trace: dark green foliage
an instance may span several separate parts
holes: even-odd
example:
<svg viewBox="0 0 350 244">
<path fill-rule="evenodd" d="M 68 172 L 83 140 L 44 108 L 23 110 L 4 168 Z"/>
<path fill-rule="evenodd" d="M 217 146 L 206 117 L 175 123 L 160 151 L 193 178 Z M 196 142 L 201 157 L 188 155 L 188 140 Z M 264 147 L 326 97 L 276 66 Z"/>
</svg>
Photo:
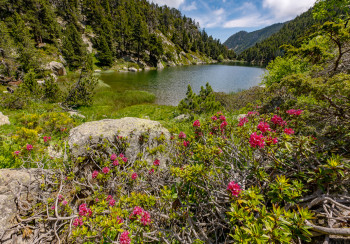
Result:
<svg viewBox="0 0 350 244">
<path fill-rule="evenodd" d="M 272 25 L 256 31 L 252 32 L 241 31 L 229 37 L 224 43 L 224 45 L 228 47 L 230 49 L 232 49 L 238 54 L 242 53 L 243 51 L 268 38 L 272 35 L 279 31 L 283 26 L 286 23 L 278 23 L 273 25 Z"/>
<path fill-rule="evenodd" d="M 111 66 L 114 60 L 113 58 L 113 54 L 112 53 L 104 36 L 102 36 L 99 40 L 100 43 L 99 44 L 98 58 L 100 62 L 99 64 L 102 66 Z"/>
<path fill-rule="evenodd" d="M 81 76 L 78 81 L 69 88 L 69 93 L 62 104 L 63 106 L 68 107 L 72 107 L 74 108 L 82 106 L 87 106 L 92 105 L 94 93 L 95 88 L 97 84 L 97 78 L 91 75 L 87 75 L 89 76 Z"/>
<path fill-rule="evenodd" d="M 23 81 L 23 85 L 22 83 L 23 88 L 27 90 L 29 93 L 30 94 L 35 97 L 40 95 L 41 91 L 39 86 L 36 80 L 35 74 L 32 70 L 31 72 L 27 73 L 24 78 Z"/>
<path fill-rule="evenodd" d="M 43 91 L 42 89 L 43 95 L 43 99 L 47 100 L 49 102 L 53 102 L 51 103 L 58 102 L 61 97 L 61 92 L 58 86 L 58 85 L 53 78 L 54 77 L 48 77 L 50 78 L 46 79 L 44 84 L 43 85 Z"/>
<path fill-rule="evenodd" d="M 74 24 L 70 23 L 67 27 L 66 31 L 65 32 L 65 36 L 63 42 L 63 49 L 62 51 L 68 64 L 70 68 L 75 69 L 76 69 L 82 65 L 86 55 L 86 48 L 83 42 L 81 35 L 78 31 Z"/>
<path fill-rule="evenodd" d="M 279 31 L 263 41 L 256 44 L 252 47 L 246 50 L 239 55 L 239 59 L 244 59 L 245 61 L 265 64 L 279 56 L 283 56 L 284 50 L 280 48 L 283 44 L 290 44 L 294 46 L 298 45 L 299 39 L 304 37 L 308 35 L 311 27 L 317 23 L 312 16 L 312 8 L 310 10 L 304 13 L 297 17 L 293 20 L 285 24 Z"/>
<path fill-rule="evenodd" d="M 185 98 L 179 102 L 178 108 L 182 114 L 183 113 L 192 115 L 196 114 L 209 113 L 216 111 L 218 111 L 222 109 L 222 107 L 219 102 L 215 101 L 215 96 L 211 86 L 207 82 L 205 89 L 202 85 L 199 95 L 193 93 L 192 89 L 190 85 L 188 85 L 188 89 L 186 94 L 186 98 Z"/>
</svg>

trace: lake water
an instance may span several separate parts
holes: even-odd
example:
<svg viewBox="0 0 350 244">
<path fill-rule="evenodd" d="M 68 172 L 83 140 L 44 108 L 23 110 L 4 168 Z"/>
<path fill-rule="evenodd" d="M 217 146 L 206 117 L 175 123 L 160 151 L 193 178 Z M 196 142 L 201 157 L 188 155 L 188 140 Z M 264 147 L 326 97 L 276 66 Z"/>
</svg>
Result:
<svg viewBox="0 0 350 244">
<path fill-rule="evenodd" d="M 162 70 L 155 71 L 131 72 L 122 73 L 120 72 L 104 72 L 100 74 L 100 79 L 112 87 L 110 88 L 117 91 L 130 90 L 145 90 L 157 95 L 156 103 L 164 105 L 177 105 L 185 97 L 188 84 L 190 84 L 194 92 L 198 93 L 201 86 L 205 86 L 208 81 L 214 91 L 227 93 L 231 92 L 235 92 L 246 89 L 259 84 L 266 69 L 259 67 L 245 66 L 234 64 L 215 64 L 213 65 L 201 65 L 191 66 L 169 67 Z"/>
</svg>

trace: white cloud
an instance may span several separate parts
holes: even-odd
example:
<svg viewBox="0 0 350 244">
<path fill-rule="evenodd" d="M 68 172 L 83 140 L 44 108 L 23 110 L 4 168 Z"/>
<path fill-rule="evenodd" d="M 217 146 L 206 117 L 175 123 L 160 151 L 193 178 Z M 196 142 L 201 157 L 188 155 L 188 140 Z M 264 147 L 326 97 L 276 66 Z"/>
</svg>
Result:
<svg viewBox="0 0 350 244">
<path fill-rule="evenodd" d="M 193 1 L 190 5 L 188 5 L 181 7 L 181 10 L 186 11 L 192 11 L 197 9 L 196 2 Z"/>
<path fill-rule="evenodd" d="M 269 9 L 275 17 L 277 19 L 283 20 L 287 20 L 296 16 L 306 11 L 311 7 L 312 7 L 316 0 L 263 0 L 263 7 Z"/>
<path fill-rule="evenodd" d="M 245 16 L 241 18 L 234 19 L 226 22 L 223 26 L 225 28 L 234 28 L 241 27 L 239 28 L 251 27 L 255 27 L 273 24 L 274 22 L 274 21 L 270 19 L 266 19 L 259 15 L 252 15 L 248 16 Z"/>
<path fill-rule="evenodd" d="M 177 8 L 179 8 L 181 4 L 182 4 L 186 1 L 184 0 L 150 0 L 153 2 L 159 5 L 166 5 L 170 7 Z"/>
</svg>

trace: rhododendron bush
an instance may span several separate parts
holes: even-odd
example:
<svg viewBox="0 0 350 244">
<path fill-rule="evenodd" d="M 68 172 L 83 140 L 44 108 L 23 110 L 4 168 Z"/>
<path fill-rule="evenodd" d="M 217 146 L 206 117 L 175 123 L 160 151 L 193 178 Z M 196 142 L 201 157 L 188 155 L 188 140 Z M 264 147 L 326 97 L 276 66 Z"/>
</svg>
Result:
<svg viewBox="0 0 350 244">
<path fill-rule="evenodd" d="M 337 202 L 349 185 L 348 168 L 342 158 L 315 153 L 317 139 L 312 135 L 301 134 L 300 121 L 304 112 L 297 109 L 285 111 L 278 109 L 270 114 L 260 114 L 256 111 L 251 111 L 238 119 L 220 112 L 204 118 L 190 122 L 193 129 L 191 133 L 179 131 L 167 142 L 161 137 L 155 139 L 156 151 L 150 150 L 146 135 L 140 136 L 141 153 L 136 158 L 126 154 L 128 138 L 119 136 L 113 141 L 103 141 L 99 144 L 89 146 L 89 155 L 83 158 L 72 159 L 62 163 L 57 172 L 42 171 L 42 175 L 39 179 L 41 191 L 40 197 L 29 202 L 18 196 L 17 200 L 21 208 L 19 220 L 21 228 L 33 228 L 45 222 L 45 234 L 37 234 L 35 238 L 50 242 L 75 243 L 225 243 L 233 242 L 242 243 L 288 243 L 311 240 L 312 232 L 322 227 L 313 219 L 328 215 L 323 212 L 330 208 L 339 218 L 333 220 L 340 224 L 338 229 L 349 227 L 348 223 L 340 220 L 342 214 L 349 207 Z M 171 159 L 171 163 L 163 167 L 159 153 Z M 317 207 L 327 199 L 334 204 L 323 208 Z M 163 152 L 161 144 L 167 148 L 167 152 Z M 27 149 L 35 152 L 35 147 Z M 114 151 L 110 154 L 107 147 Z"/>
</svg>

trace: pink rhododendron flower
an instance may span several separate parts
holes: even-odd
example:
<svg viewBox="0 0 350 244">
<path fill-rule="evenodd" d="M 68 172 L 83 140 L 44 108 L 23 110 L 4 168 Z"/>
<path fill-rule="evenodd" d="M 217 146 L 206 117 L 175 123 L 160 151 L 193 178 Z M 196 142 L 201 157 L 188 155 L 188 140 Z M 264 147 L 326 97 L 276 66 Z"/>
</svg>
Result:
<svg viewBox="0 0 350 244">
<path fill-rule="evenodd" d="M 111 199 L 109 202 L 110 207 L 111 206 L 114 206 L 116 202 L 114 199 Z"/>
<path fill-rule="evenodd" d="M 266 141 L 267 145 L 276 144 L 278 143 L 278 139 L 276 138 L 272 138 L 271 136 L 267 136 L 266 138 L 265 136 L 265 143 Z"/>
<path fill-rule="evenodd" d="M 303 112 L 303 110 L 297 109 L 299 110 L 292 109 L 285 112 L 288 113 L 288 114 L 298 116 L 302 114 Z"/>
<path fill-rule="evenodd" d="M 149 170 L 149 173 L 150 175 L 154 173 L 155 170 L 153 168 Z"/>
<path fill-rule="evenodd" d="M 116 159 L 113 163 L 113 166 L 118 166 L 119 165 L 119 161 L 117 160 Z"/>
<path fill-rule="evenodd" d="M 14 155 L 18 156 L 20 153 L 20 151 L 16 151 L 15 150 Z"/>
<path fill-rule="evenodd" d="M 259 123 L 257 128 L 263 133 L 268 132 L 266 131 L 271 131 L 269 124 L 265 122 L 261 122 Z"/>
<path fill-rule="evenodd" d="M 190 143 L 189 141 L 184 141 L 183 143 L 184 147 L 188 147 Z"/>
<path fill-rule="evenodd" d="M 27 150 L 29 151 L 33 149 L 33 146 L 29 144 L 27 144 L 26 147 Z"/>
<path fill-rule="evenodd" d="M 123 162 L 126 162 L 124 163 L 128 162 L 128 158 L 126 157 L 122 157 Z"/>
<path fill-rule="evenodd" d="M 51 210 L 55 210 L 55 206 L 54 204 L 51 208 Z"/>
<path fill-rule="evenodd" d="M 130 244 L 131 242 L 131 240 L 129 236 L 129 232 L 128 231 L 124 231 L 120 236 L 119 242 L 121 243 L 119 244 Z"/>
<path fill-rule="evenodd" d="M 62 203 L 63 206 L 66 206 L 68 203 L 65 199 Z"/>
<path fill-rule="evenodd" d="M 200 127 L 200 122 L 201 121 L 197 120 L 195 122 L 194 120 L 193 127 Z"/>
<path fill-rule="evenodd" d="M 160 160 L 156 159 L 153 163 L 154 166 L 159 166 L 160 164 Z"/>
<path fill-rule="evenodd" d="M 106 199 L 108 201 L 112 199 L 113 197 L 110 195 L 108 195 Z"/>
<path fill-rule="evenodd" d="M 45 136 L 44 135 L 43 139 L 45 143 L 49 141 L 50 139 L 51 141 L 51 137 Z"/>
<path fill-rule="evenodd" d="M 131 177 L 133 180 L 136 180 L 138 176 L 138 174 L 137 173 L 133 173 Z"/>
<path fill-rule="evenodd" d="M 295 133 L 293 129 L 289 128 L 285 128 L 284 131 L 284 133 L 290 135 Z"/>
<path fill-rule="evenodd" d="M 136 206 L 133 211 L 131 215 L 129 217 L 130 219 L 134 219 L 139 217 L 142 224 L 146 226 L 147 225 L 151 223 L 151 221 L 150 214 L 146 211 L 140 207 Z"/>
<path fill-rule="evenodd" d="M 102 171 L 104 174 L 108 174 L 110 170 L 108 167 L 104 167 L 102 170 Z"/>
<path fill-rule="evenodd" d="M 180 138 L 178 139 L 185 139 L 186 138 L 186 134 L 185 133 L 181 131 L 182 132 L 180 132 L 178 137 Z"/>
<path fill-rule="evenodd" d="M 213 121 L 217 121 L 218 118 L 214 115 L 214 116 L 211 117 L 211 118 Z"/>
<path fill-rule="evenodd" d="M 78 226 L 82 226 L 83 225 L 83 221 L 82 218 L 76 218 L 75 220 L 74 218 L 73 225 L 73 226 L 77 227 Z"/>
<path fill-rule="evenodd" d="M 222 131 L 225 127 L 226 129 L 226 126 L 229 124 L 225 121 L 223 121 L 220 126 L 220 127 Z"/>
<path fill-rule="evenodd" d="M 99 172 L 95 170 L 94 172 L 93 170 L 92 177 L 94 180 L 99 174 Z"/>
<path fill-rule="evenodd" d="M 121 153 L 119 156 L 120 158 L 124 158 L 125 156 L 125 155 Z"/>
<path fill-rule="evenodd" d="M 140 222 L 145 226 L 151 223 L 151 220 L 150 215 L 147 211 L 143 211 L 143 213 L 141 217 Z"/>
<path fill-rule="evenodd" d="M 253 147 L 257 147 L 264 148 L 265 144 L 264 137 L 263 135 L 259 135 L 255 132 L 251 134 L 249 142 L 252 148 Z"/>
<path fill-rule="evenodd" d="M 275 125 L 279 125 L 282 126 L 282 127 L 286 125 L 286 123 L 280 116 L 274 115 L 272 119 L 271 118 L 271 123 L 272 121 Z"/>
<path fill-rule="evenodd" d="M 248 122 L 249 122 L 248 118 L 246 117 L 241 118 L 239 119 L 239 123 L 238 126 L 242 127 L 242 126 Z"/>
<path fill-rule="evenodd" d="M 111 160 L 114 161 L 117 159 L 117 155 L 116 154 L 112 154 L 110 157 Z"/>
<path fill-rule="evenodd" d="M 95 198 L 95 202 L 99 202 L 99 198 Z"/>
<path fill-rule="evenodd" d="M 222 115 L 218 118 L 222 121 L 226 121 L 226 117 L 223 115 Z"/>
<path fill-rule="evenodd" d="M 227 190 L 231 192 L 232 195 L 237 197 L 240 193 L 242 191 L 241 186 L 236 183 L 233 181 L 232 181 L 228 184 L 227 189 Z"/>
<path fill-rule="evenodd" d="M 257 117 L 259 114 L 259 112 L 255 111 L 250 111 L 247 113 L 247 117 L 248 116 L 252 117 L 256 115 Z"/>
<path fill-rule="evenodd" d="M 61 195 L 58 196 L 58 200 L 60 203 L 63 199 L 64 201 L 64 197 Z"/>
</svg>

